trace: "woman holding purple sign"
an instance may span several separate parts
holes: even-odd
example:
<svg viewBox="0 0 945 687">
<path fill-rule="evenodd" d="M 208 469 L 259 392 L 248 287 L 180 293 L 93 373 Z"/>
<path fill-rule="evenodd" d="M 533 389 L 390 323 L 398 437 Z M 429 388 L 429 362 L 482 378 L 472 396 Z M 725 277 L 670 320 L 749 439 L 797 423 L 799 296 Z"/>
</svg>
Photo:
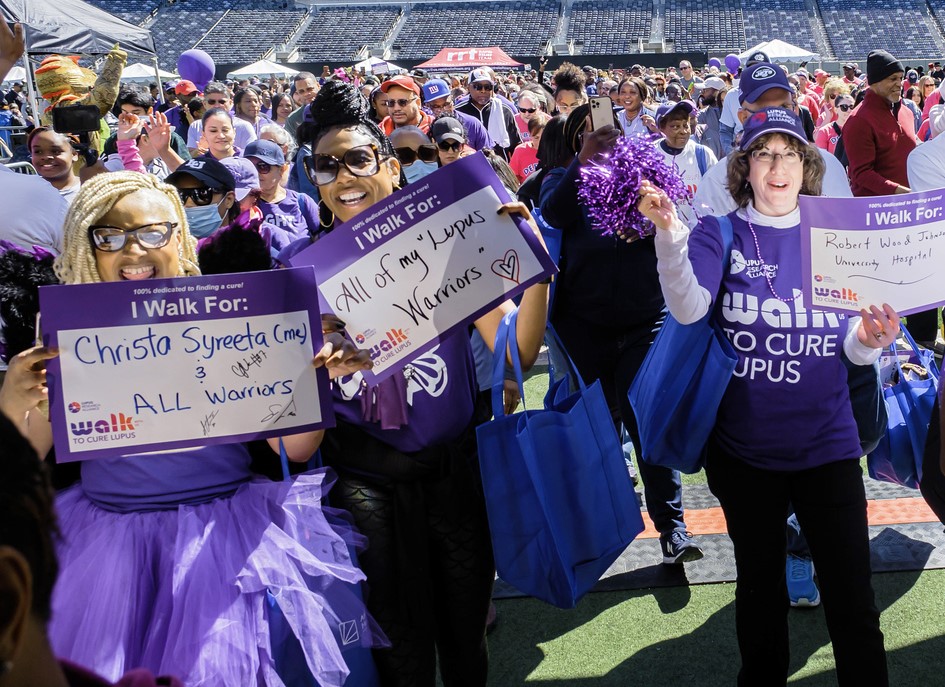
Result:
<svg viewBox="0 0 945 687">
<path fill-rule="evenodd" d="M 327 431 L 321 447 L 324 461 L 339 473 L 339 488 L 332 496 L 334 505 L 350 510 L 360 531 L 368 537 L 369 547 L 359 561 L 369 580 L 368 608 L 391 641 L 392 648 L 373 652 L 384 686 L 432 687 L 436 681 L 437 656 L 444 684 L 485 686 L 488 663 L 485 631 L 494 578 L 492 548 L 481 487 L 474 429 L 484 418 L 476 403 L 478 388 L 470 339 L 465 329 L 445 339 L 402 371 L 370 387 L 359 374 L 337 379 L 332 387 L 337 426 Z M 356 88 L 333 80 L 325 85 L 311 105 L 315 125 L 311 134 L 312 157 L 306 161 L 307 173 L 320 190 L 323 222 L 329 232 L 336 223 L 346 222 L 392 194 L 406 182 L 392 145 L 368 115 L 368 104 Z M 535 284 L 524 292 L 519 310 L 517 340 L 525 368 L 536 361 L 544 332 L 548 293 L 547 285 Z M 501 318 L 515 306 L 508 302 L 473 323 L 491 349 Z M 514 203 L 482 211 L 528 215 L 523 205 Z M 311 244 L 308 238 L 290 247 L 281 258 Z"/>
<path fill-rule="evenodd" d="M 313 673 L 321 686 L 341 686 L 351 666 L 350 649 L 382 644 L 384 638 L 368 618 L 356 589 L 364 576 L 352 562 L 350 547 L 364 542 L 341 513 L 320 505 L 333 480 L 321 469 L 279 483 L 253 477 L 246 444 L 232 443 L 82 462 L 80 483 L 62 492 L 56 502 L 62 528 L 59 583 L 53 596 L 49 636 L 56 654 L 91 668 L 112 680 L 136 667 L 178 676 L 189 686 L 296 684 Z M 147 280 L 198 275 L 196 244 L 177 190 L 144 173 L 118 172 L 96 176 L 81 188 L 64 223 L 64 248 L 54 267 L 63 284 Z M 58 352 L 37 346 L 14 357 L 0 392 L 0 410 L 15 421 L 42 456 L 51 448 L 50 425 L 39 405 L 48 395 L 40 365 Z M 328 333 L 312 364 L 328 366 L 331 377 L 372 367 L 367 352 L 358 352 L 337 333 Z M 290 461 L 307 461 L 324 433 L 311 432 L 268 440 L 276 454 L 283 445 Z M 287 641 L 270 632 L 274 621 L 297 632 L 299 660 L 289 665 L 281 661 Z M 358 642 L 340 634 L 344 623 L 356 623 Z"/>
<path fill-rule="evenodd" d="M 841 351 L 856 365 L 871 365 L 899 332 L 899 318 L 889 305 L 862 310 L 859 318 L 807 309 L 802 299 L 799 194 L 820 195 L 824 166 L 817 149 L 809 145 L 799 117 L 785 108 L 765 108 L 747 119 L 740 147 L 728 159 L 729 188 L 740 208 L 725 218 L 706 217 L 691 231 L 681 222 L 668 196 L 647 181 L 641 188 L 640 211 L 657 226 L 656 245 L 660 282 L 667 306 L 674 317 L 683 324 L 696 322 L 711 310 L 738 353 L 738 362 L 719 409 L 705 464 L 709 485 L 721 504 L 734 546 L 737 570 L 736 628 L 742 661 L 738 685 L 785 685 L 788 676 L 789 656 L 784 555 L 786 546 L 784 520 L 792 503 L 807 539 L 818 574 L 840 685 L 888 685 L 885 649 L 872 587 L 865 493 L 859 460 L 861 453 Z M 731 222 L 734 237 L 729 259 L 722 244 L 720 221 Z"/>
</svg>

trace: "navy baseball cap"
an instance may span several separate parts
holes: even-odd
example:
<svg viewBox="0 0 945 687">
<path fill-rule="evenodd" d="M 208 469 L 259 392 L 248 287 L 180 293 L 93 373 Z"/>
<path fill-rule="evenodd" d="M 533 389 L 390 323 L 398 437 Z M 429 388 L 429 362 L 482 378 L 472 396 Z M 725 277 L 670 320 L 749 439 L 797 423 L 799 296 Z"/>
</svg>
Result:
<svg viewBox="0 0 945 687">
<path fill-rule="evenodd" d="M 767 134 L 778 133 L 793 137 L 805 145 L 809 143 L 804 129 L 800 119 L 794 112 L 785 108 L 777 107 L 767 107 L 753 114 L 744 123 L 743 135 L 740 145 L 741 150 L 747 150 L 758 138 Z"/>
<path fill-rule="evenodd" d="M 248 144 L 243 154 L 244 158 L 255 157 L 262 161 L 271 165 L 284 165 L 286 161 L 281 147 L 273 141 L 258 139 Z"/>
<path fill-rule="evenodd" d="M 769 58 L 765 52 L 759 50 L 754 52 L 747 58 L 746 62 L 746 66 L 750 66 L 754 64 L 763 62 L 767 63 L 770 61 Z"/>
<path fill-rule="evenodd" d="M 235 190 L 236 181 L 231 171 L 223 163 L 208 157 L 202 157 L 188 160 L 179 165 L 176 170 L 165 179 L 166 183 L 172 184 L 183 176 L 189 176 L 204 184 L 215 191 L 224 193 Z"/>
<path fill-rule="evenodd" d="M 667 101 L 660 105 L 656 112 L 655 121 L 659 127 L 662 120 L 670 114 L 678 109 L 685 109 L 687 115 L 691 115 L 698 110 L 695 104 L 688 100 L 683 100 L 679 102 Z"/>
<path fill-rule="evenodd" d="M 430 79 L 424 83 L 421 88 L 423 95 L 423 102 L 426 103 L 430 101 L 451 95 L 451 90 L 447 82 L 441 79 Z"/>
<path fill-rule="evenodd" d="M 756 102 L 761 95 L 767 91 L 776 88 L 782 89 L 790 93 L 792 89 L 783 70 L 773 63 L 761 62 L 746 68 L 739 81 L 739 104 Z"/>
</svg>

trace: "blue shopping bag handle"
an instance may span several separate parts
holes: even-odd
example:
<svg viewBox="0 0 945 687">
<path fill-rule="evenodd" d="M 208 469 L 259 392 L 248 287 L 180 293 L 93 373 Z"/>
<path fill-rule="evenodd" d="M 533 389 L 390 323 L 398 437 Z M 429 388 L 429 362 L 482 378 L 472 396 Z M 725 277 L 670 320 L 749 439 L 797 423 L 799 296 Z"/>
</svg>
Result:
<svg viewBox="0 0 945 687">
<path fill-rule="evenodd" d="M 504 316 L 500 322 L 494 342 L 492 388 L 492 397 L 493 415 L 498 418 L 504 416 L 504 401 L 503 397 L 506 363 L 506 350 L 508 350 L 512 361 L 512 367 L 521 397 L 524 404 L 523 374 L 517 341 L 516 325 L 518 310 L 517 308 Z"/>
</svg>

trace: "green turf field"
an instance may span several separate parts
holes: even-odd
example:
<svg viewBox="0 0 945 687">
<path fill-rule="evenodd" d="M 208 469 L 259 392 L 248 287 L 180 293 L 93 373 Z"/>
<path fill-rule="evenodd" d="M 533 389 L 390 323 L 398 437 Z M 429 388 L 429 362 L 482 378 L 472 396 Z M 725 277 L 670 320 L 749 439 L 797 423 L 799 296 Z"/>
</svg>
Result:
<svg viewBox="0 0 945 687">
<path fill-rule="evenodd" d="M 601 687 L 638 685 L 648 687 L 709 687 L 734 685 L 739 662 L 734 631 L 734 584 L 715 584 L 684 587 L 589 594 L 571 611 L 561 611 L 534 599 L 510 599 L 496 602 L 500 622 L 490 637 L 490 686 L 507 687 L 515 685 Z M 888 653 L 891 686 L 945 686 L 945 571 L 935 570 L 926 572 L 877 574 L 874 581 Z M 836 685 L 823 608 L 790 611 L 792 658 L 790 684 L 806 687 Z"/>
<path fill-rule="evenodd" d="M 509 599 L 496 601 L 500 624 L 490 638 L 490 686 L 505 687 L 517 685 L 594 687 L 625 686 L 709 687 L 734 685 L 739 662 L 734 630 L 734 583 L 588 594 L 572 611 L 561 611 L 535 599 Z M 892 686 L 945 686 L 945 570 L 884 574 L 873 576 L 888 652 Z M 822 607 L 790 611 L 792 656 L 790 684 L 808 687 L 837 684 Z M 528 407 L 539 407 L 548 383 L 544 368 L 536 368 L 525 383 Z M 684 477 L 686 483 L 704 483 L 704 473 Z M 654 543 L 654 565 L 660 555 Z"/>
</svg>

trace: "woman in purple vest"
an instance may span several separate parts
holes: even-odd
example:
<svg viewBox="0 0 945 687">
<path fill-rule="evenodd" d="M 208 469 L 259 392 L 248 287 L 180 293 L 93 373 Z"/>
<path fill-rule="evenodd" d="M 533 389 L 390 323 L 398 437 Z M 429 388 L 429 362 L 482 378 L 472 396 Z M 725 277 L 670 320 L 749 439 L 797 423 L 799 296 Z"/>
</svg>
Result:
<svg viewBox="0 0 945 687">
<path fill-rule="evenodd" d="M 253 477 L 247 446 L 235 443 L 83 462 L 80 482 L 56 498 L 62 533 L 59 549 L 60 575 L 53 597 L 49 636 L 55 653 L 114 680 L 133 667 L 179 676 L 188 687 L 230 685 L 274 687 L 310 676 L 279 674 L 277 639 L 270 640 L 271 598 L 277 599 L 284 619 L 302 641 L 302 672 L 312 671 L 321 686 L 340 686 L 348 671 L 343 642 L 334 634 L 341 622 L 356 622 L 364 647 L 382 643 L 353 588 L 364 576 L 351 561 L 348 545 L 359 536 L 334 513 L 320 504 L 332 481 L 323 469 L 280 483 Z M 116 172 L 93 177 L 78 193 L 64 224 L 64 248 L 54 267 L 65 284 L 197 276 L 195 246 L 177 190 L 144 173 Z M 57 352 L 39 346 L 14 356 L 0 392 L 0 408 L 45 457 L 51 446 L 50 424 L 37 405 L 46 398 L 45 373 L 32 370 Z M 337 334 L 325 334 L 326 344 L 313 361 L 316 367 L 327 363 L 331 376 L 371 367 L 367 352 L 358 352 Z M 322 431 L 282 437 L 289 460 L 306 461 L 315 452 Z M 280 439 L 268 442 L 277 453 Z"/>
<path fill-rule="evenodd" d="M 478 388 L 469 334 L 464 330 L 448 337 L 398 374 L 370 387 L 359 373 L 334 380 L 333 389 L 337 426 L 327 432 L 321 446 L 324 461 L 339 473 L 339 489 L 332 494 L 333 504 L 349 510 L 370 545 L 359 561 L 368 578 L 367 606 L 393 645 L 373 653 L 384 686 L 433 687 L 438 659 L 444 684 L 485 686 L 487 667 L 485 629 L 494 578 L 494 564 L 480 481 L 474 428 L 487 417 L 476 406 Z M 315 124 L 310 134 L 312 157 L 306 161 L 307 174 L 320 191 L 323 227 L 347 221 L 384 199 L 407 182 L 391 144 L 369 116 L 368 103 L 356 88 L 333 80 L 324 86 L 310 106 Z M 545 328 L 548 287 L 538 283 L 524 292 L 519 310 L 517 340 L 525 368 L 536 361 Z M 501 317 L 515 306 L 507 302 L 476 320 L 475 326 L 491 349 Z M 486 212 L 529 214 L 523 205 L 516 203 L 482 209 Z M 312 243 L 308 237 L 284 250 L 280 260 Z"/>
<path fill-rule="evenodd" d="M 765 108 L 747 119 L 740 147 L 728 159 L 729 187 L 740 208 L 725 218 L 706 217 L 690 232 L 680 221 L 665 193 L 646 183 L 641 191 L 640 210 L 658 227 L 656 245 L 661 286 L 669 310 L 680 323 L 694 323 L 710 311 L 739 354 L 737 366 L 720 405 L 706 463 L 708 483 L 723 508 L 737 563 L 736 628 L 742 661 L 738 685 L 785 685 L 788 676 L 789 656 L 787 615 L 789 606 L 785 580 L 785 517 L 791 503 L 808 541 L 818 576 L 840 684 L 861 686 L 888 685 L 885 649 L 872 587 L 865 493 L 859 460 L 861 453 L 841 351 L 856 365 L 872 364 L 899 332 L 899 317 L 888 305 L 874 306 L 855 317 L 808 309 L 802 297 L 799 194 L 820 195 L 824 166 L 817 149 L 809 145 L 799 117 L 784 108 Z M 730 257 L 724 254 L 720 221 L 729 221 L 734 231 Z"/>
</svg>

